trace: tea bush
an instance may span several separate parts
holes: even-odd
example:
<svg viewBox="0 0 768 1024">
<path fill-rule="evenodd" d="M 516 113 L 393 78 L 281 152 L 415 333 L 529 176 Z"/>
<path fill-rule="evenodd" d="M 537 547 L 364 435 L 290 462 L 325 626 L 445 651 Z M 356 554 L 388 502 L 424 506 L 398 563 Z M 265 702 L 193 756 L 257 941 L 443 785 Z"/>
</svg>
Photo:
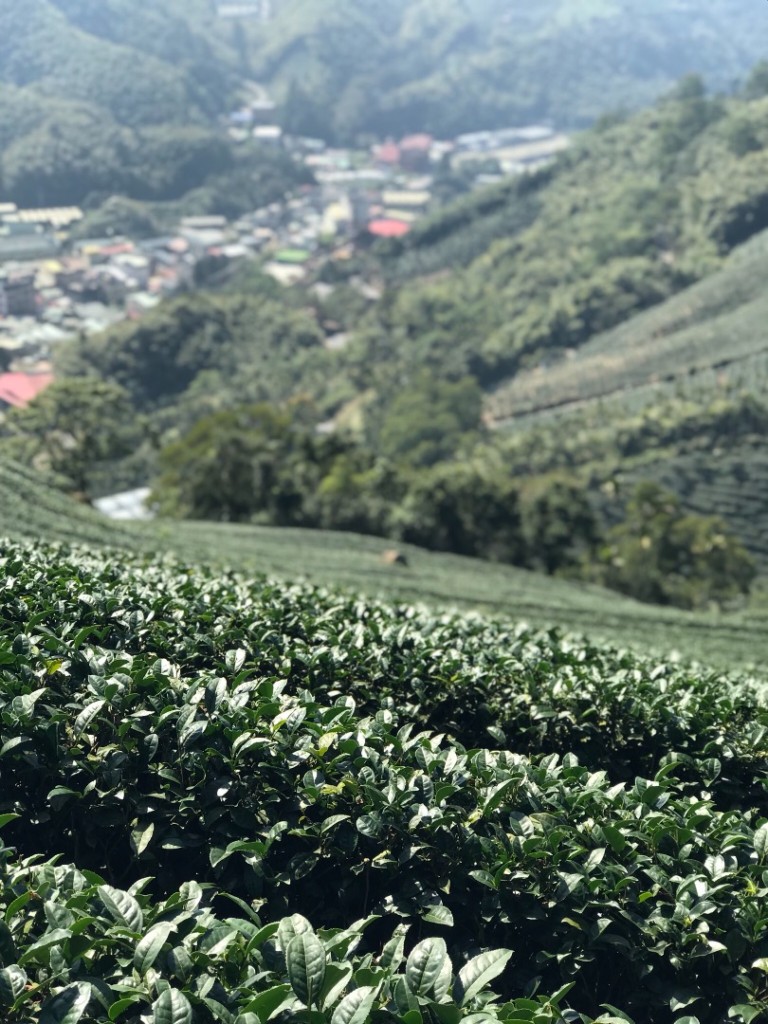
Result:
<svg viewBox="0 0 768 1024">
<path fill-rule="evenodd" d="M 559 1005 L 569 989 L 565 988 L 551 998 L 519 999 L 503 1004 L 487 987 L 504 969 L 512 951 L 496 950 L 476 956 L 455 973 L 443 939 L 423 939 L 405 957 L 407 926 L 397 925 L 390 940 L 376 954 L 357 952 L 372 917 L 345 928 L 315 931 L 301 914 L 266 924 L 244 903 L 237 918 L 215 915 L 203 887 L 190 882 L 161 903 L 147 898 L 142 882 L 128 890 L 114 889 L 93 873 L 83 873 L 71 865 L 39 864 L 12 859 L 9 851 L 0 849 L 3 864 L 0 903 L 6 922 L 0 929 L 0 946 L 5 964 L 0 971 L 0 1004 L 6 1024 L 28 1021 L 30 1012 L 39 1013 L 39 1022 L 73 1023 L 81 1020 L 150 1021 L 154 1024 L 191 1024 L 192 1020 L 221 1024 L 264 1024 L 269 1020 L 303 1020 L 333 1024 L 359 1024 L 374 1015 L 390 1021 L 421 1019 L 422 1015 L 440 1022 L 508 1020 L 533 1011 L 542 1024 L 562 1020 Z"/>
<path fill-rule="evenodd" d="M 271 943 L 278 927 L 303 930 L 302 955 L 336 978 L 346 977 L 351 1018 L 456 1024 L 467 1013 L 513 1021 L 583 1020 L 571 1011 L 660 1024 L 757 1020 L 768 1011 L 768 828 L 766 784 L 768 721 L 760 682 L 714 676 L 498 621 L 365 601 L 307 585 L 290 587 L 156 561 L 49 546 L 5 543 L 0 559 L 0 804 L 4 838 L 18 850 L 5 867 L 6 929 L 0 928 L 0 992 L 25 1024 L 25 1000 L 50 999 L 40 1020 L 196 1021 L 234 1019 L 243 1024 L 289 1019 L 347 1024 L 347 1017 L 314 998 L 326 982 L 296 982 Z M 489 1008 L 452 1001 L 447 956 L 461 973 L 479 956 L 506 949 L 515 953 L 493 982 L 500 999 Z M 421 950 L 440 978 L 416 992 L 382 965 L 381 953 L 398 924 L 410 928 L 405 950 Z M 227 891 L 236 917 L 185 917 L 179 932 L 193 965 L 176 974 L 167 924 L 198 890 L 213 899 L 218 916 Z M 359 961 L 336 965 L 333 938 L 366 920 Z M 132 973 L 145 952 L 158 954 L 141 980 Z M 13 888 L 14 871 L 41 873 L 25 887 Z M 48 908 L 47 885 L 68 913 Z M 298 913 L 317 926 L 280 924 Z M 282 1001 L 250 1004 L 277 988 Z M 556 992 L 555 1006 L 538 992 Z"/>
</svg>

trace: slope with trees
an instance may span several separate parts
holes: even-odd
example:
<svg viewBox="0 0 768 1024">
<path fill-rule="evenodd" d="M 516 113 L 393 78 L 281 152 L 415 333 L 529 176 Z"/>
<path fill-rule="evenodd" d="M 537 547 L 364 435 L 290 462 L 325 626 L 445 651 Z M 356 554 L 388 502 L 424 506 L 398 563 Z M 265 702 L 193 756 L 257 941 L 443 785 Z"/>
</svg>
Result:
<svg viewBox="0 0 768 1024">
<path fill-rule="evenodd" d="M 145 201 L 177 200 L 192 192 L 189 202 L 194 212 L 242 212 L 257 194 L 258 204 L 279 198 L 301 176 L 290 160 L 255 147 L 234 148 L 215 120 L 233 106 L 243 79 L 233 49 L 220 31 L 214 11 L 205 3 L 184 4 L 177 2 L 136 6 L 121 0 L 96 3 L 86 0 L 32 0 L 22 6 L 5 4 L 0 9 L 0 191 L 5 199 L 27 207 L 80 203 L 95 207 L 114 194 Z M 264 178 L 264 168 L 274 178 L 257 189 L 249 181 Z"/>
<path fill-rule="evenodd" d="M 384 4 L 359 0 L 281 0 L 272 24 L 253 33 L 254 65 L 282 99 L 286 126 L 342 140 L 370 133 L 381 135 L 426 130 L 449 138 L 462 131 L 543 120 L 579 128 L 603 115 L 607 106 L 636 108 L 652 101 L 682 75 L 694 69 L 702 72 L 715 89 L 730 89 L 764 53 L 759 11 L 750 0 L 720 0 L 705 5 L 654 0 L 640 4 L 627 0 L 539 0 L 534 4 L 511 4 L 503 0 L 392 0 Z"/>
</svg>

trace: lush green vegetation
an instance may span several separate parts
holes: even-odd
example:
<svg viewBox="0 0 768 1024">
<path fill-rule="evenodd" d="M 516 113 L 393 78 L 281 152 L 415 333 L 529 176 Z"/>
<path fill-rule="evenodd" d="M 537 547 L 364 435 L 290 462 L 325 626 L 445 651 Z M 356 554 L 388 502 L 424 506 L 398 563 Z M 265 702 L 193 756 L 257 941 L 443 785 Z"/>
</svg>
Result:
<svg viewBox="0 0 768 1024">
<path fill-rule="evenodd" d="M 713 440 L 733 452 L 765 431 L 765 413 L 759 404 L 706 387 L 683 406 L 661 381 L 657 401 L 635 400 L 651 374 L 690 380 L 691 368 L 715 372 L 760 355 L 761 293 L 768 105 L 763 69 L 755 71 L 740 99 L 710 99 L 697 78 L 686 78 L 657 108 L 633 118 L 604 120 L 550 170 L 465 199 L 418 227 L 404 243 L 382 247 L 368 255 L 369 268 L 381 268 L 390 286 L 380 302 L 372 303 L 343 280 L 329 297 L 299 292 L 285 300 L 256 273 L 228 283 L 220 293 L 188 296 L 101 338 L 82 339 L 62 354 L 59 370 L 87 378 L 94 374 L 126 390 L 135 408 L 147 415 L 149 444 L 135 444 L 130 461 L 114 471 L 102 466 L 90 481 L 65 473 L 78 490 L 117 489 L 160 475 L 156 496 L 165 513 L 230 521 L 356 530 L 448 551 L 546 569 L 593 574 L 632 593 L 697 606 L 744 591 L 750 574 L 734 535 L 761 559 L 765 545 L 726 505 L 684 504 L 687 519 L 672 563 L 661 557 L 643 586 L 609 567 L 634 562 L 609 530 L 624 521 L 632 549 L 647 537 L 626 507 L 636 485 L 647 478 L 670 483 L 664 460 L 690 457 Z M 288 416 L 276 433 L 256 428 L 239 437 L 243 407 L 269 402 L 277 419 Z M 609 417 L 599 407 L 547 419 L 546 408 L 623 392 Z M 485 405 L 496 421 L 526 412 L 510 437 L 490 438 L 480 388 L 493 389 Z M 454 273 L 404 282 L 414 272 L 440 269 L 465 241 L 470 255 Z M 41 414 L 33 404 L 27 442 L 17 435 L 4 451 L 27 459 Z M 352 434 L 319 443 L 312 428 L 331 416 Z M 340 325 L 353 336 L 341 353 L 324 347 L 325 335 Z M 727 556 L 719 566 L 703 554 L 722 533 Z M 665 586 L 662 579 L 671 563 L 687 584 Z M 42 451 L 39 463 L 56 470 L 56 453 Z M 215 266 L 200 277 L 216 285 Z"/>
<path fill-rule="evenodd" d="M 271 574 L 282 579 L 308 578 L 319 584 L 341 586 L 376 597 L 430 603 L 503 614 L 544 627 L 554 625 L 586 632 L 615 644 L 643 651 L 682 652 L 685 656 L 721 666 L 759 667 L 768 657 L 764 617 L 753 612 L 692 614 L 674 609 L 643 605 L 600 587 L 567 581 L 497 563 L 429 551 L 401 542 L 396 548 L 407 564 L 389 564 L 383 555 L 392 548 L 392 541 L 352 533 L 197 521 L 111 522 L 88 506 L 68 498 L 40 473 L 0 459 L 0 528 L 4 534 L 34 539 L 44 537 L 70 543 L 105 546 L 140 553 L 168 552 L 190 562 Z"/>
<path fill-rule="evenodd" d="M 385 6 L 368 0 L 286 0 L 275 6 L 275 22 L 252 31 L 253 61 L 258 76 L 272 82 L 281 97 L 286 124 L 296 130 L 343 139 L 374 133 L 381 134 L 428 130 L 445 137 L 482 128 L 552 119 L 558 126 L 582 126 L 605 113 L 605 107 L 636 107 L 650 102 L 692 67 L 703 71 L 716 88 L 730 89 L 763 54 L 760 31 L 755 31 L 755 12 L 748 0 L 720 0 L 706 5 L 676 6 L 657 0 L 639 6 L 626 0 L 596 0 L 575 5 L 567 0 L 540 0 L 534 5 L 510 5 L 502 0 L 390 0 Z"/>
<path fill-rule="evenodd" d="M 84 377 L 58 381 L 28 407 L 10 412 L 0 432 L 0 450 L 10 457 L 53 473 L 63 486 L 82 498 L 111 483 L 111 488 L 141 483 L 157 466 L 159 474 L 150 503 L 165 517 L 353 531 L 409 542 L 431 549 L 594 578 L 638 598 L 690 608 L 729 603 L 748 592 L 755 572 L 747 555 L 718 519 L 667 511 L 669 496 L 650 502 L 648 514 L 636 515 L 631 505 L 624 523 L 605 536 L 580 486 L 567 478 L 545 478 L 520 487 L 503 466 L 450 458 L 453 429 L 459 438 L 480 412 L 480 395 L 471 381 L 405 393 L 384 418 L 378 455 L 349 435 L 317 436 L 312 408 L 296 403 L 284 410 L 266 404 L 237 406 L 203 416 L 159 452 L 146 440 L 171 413 L 178 423 L 178 406 L 138 418 L 127 391 L 115 384 Z M 412 405 L 421 402 L 423 426 L 414 436 Z M 659 540 L 658 550 L 647 542 L 651 535 Z M 120 458 L 117 476 L 111 465 Z M 182 387 L 169 370 L 168 379 Z"/>
<path fill-rule="evenodd" d="M 129 0 L 31 0 L 21 8 L 0 12 L 0 187 L 6 198 L 29 205 L 77 202 L 93 207 L 116 193 L 147 201 L 176 200 L 190 190 L 206 187 L 221 203 L 248 183 L 246 173 L 231 177 L 233 153 L 210 124 L 234 104 L 245 79 L 258 76 L 274 86 L 285 126 L 291 131 L 346 140 L 426 129 L 447 136 L 477 128 L 544 119 L 565 126 L 583 126 L 603 115 L 608 94 L 615 109 L 649 102 L 692 66 L 701 69 L 715 87 L 731 89 L 762 54 L 749 0 L 713 3 L 700 10 L 672 9 L 659 0 L 636 11 L 623 0 L 580 6 L 577 16 L 563 0 L 546 0 L 530 11 L 513 12 L 496 0 L 482 0 L 469 6 L 454 0 L 387 3 L 297 0 L 276 4 L 273 23 L 228 23 L 216 17 L 215 6 L 203 0 L 144 5 L 139 14 Z M 753 142 L 748 131 L 735 128 L 733 144 L 748 149 Z M 192 209 L 210 210 L 209 195 L 196 195 Z M 261 153 L 247 167 L 271 166 L 270 154 Z M 584 73 L 581 54 L 589 48 L 589 74 Z"/>
<path fill-rule="evenodd" d="M 384 246 L 376 253 L 393 286 L 387 298 L 360 327 L 355 344 L 346 351 L 350 373 L 359 386 L 397 387 L 418 368 L 450 377 L 470 373 L 488 388 L 529 368 L 546 364 L 719 269 L 724 256 L 767 226 L 763 166 L 768 140 L 768 106 L 764 99 L 723 101 L 707 98 L 698 79 L 685 79 L 660 106 L 633 118 L 608 120 L 579 138 L 553 168 L 517 183 L 501 185 L 439 213 L 402 242 Z M 747 126 L 753 141 L 748 148 L 734 142 L 734 134 Z M 446 271 L 419 281 L 419 272 Z"/>
<path fill-rule="evenodd" d="M 0 998 L 14 1023 L 40 1011 L 42 1020 L 209 1021 L 311 1019 L 306 1009 L 340 1022 L 385 1019 L 457 1021 L 473 1013 L 508 1021 L 587 1021 L 608 1005 L 605 1022 L 633 1019 L 651 1024 L 756 1020 L 765 1010 L 768 925 L 762 906 L 766 844 L 764 687 L 746 680 L 727 679 L 504 623 L 373 603 L 307 586 L 280 585 L 160 562 L 5 542 L 0 555 L 0 733 L 3 837 L 15 850 L 3 853 Z"/>
<path fill-rule="evenodd" d="M 674 394 L 700 398 L 718 391 L 726 395 L 725 381 L 734 384 L 736 393 L 752 377 L 766 354 L 761 326 L 764 321 L 764 265 L 768 249 L 768 234 L 761 232 L 731 253 L 721 268 L 671 299 L 630 319 L 611 330 L 597 334 L 566 360 L 547 366 L 546 372 L 534 370 L 523 372 L 494 391 L 487 404 L 494 419 L 504 421 L 550 408 L 580 405 L 621 394 L 625 402 L 628 395 L 646 396 L 643 403 L 652 404 Z"/>
<path fill-rule="evenodd" d="M 67 376 L 96 375 L 116 383 L 127 391 L 135 407 L 143 411 L 155 411 L 170 406 L 187 406 L 187 424 L 205 412 L 243 402 L 287 399 L 315 379 L 315 388 L 327 361 L 322 345 L 323 336 L 314 318 L 305 311 L 294 311 L 286 304 L 240 293 L 235 296 L 200 293 L 169 301 L 137 323 L 125 322 L 103 335 L 84 337 L 62 350 L 60 367 Z M 172 423 L 178 429 L 185 425 L 183 409 L 177 409 Z"/>
<path fill-rule="evenodd" d="M 120 0 L 94 3 L 89 0 L 34 0 L 18 9 L 5 4 L 0 16 L 0 191 L 4 199 L 28 206 L 84 203 L 93 209 L 114 194 L 159 203 L 186 198 L 182 211 L 234 214 L 274 200 L 302 178 L 290 160 L 253 147 L 233 147 L 213 120 L 234 104 L 240 79 L 233 50 L 219 36 L 215 15 L 205 3 L 145 5 L 138 15 L 133 4 Z"/>
<path fill-rule="evenodd" d="M 743 546 L 729 535 L 722 519 L 712 516 L 699 516 L 684 512 L 679 499 L 652 482 L 639 486 L 629 501 L 624 521 L 609 532 L 595 569 L 595 577 L 606 585 L 623 591 L 642 600 L 693 607 L 715 601 L 725 601 L 748 591 L 755 574 L 755 568 Z"/>
<path fill-rule="evenodd" d="M 766 237 L 763 233 L 733 252 L 721 270 L 666 302 L 589 341 L 577 354 L 545 369 L 524 372 L 488 397 L 488 408 L 500 427 L 495 454 L 513 474 L 564 472 L 578 475 L 594 496 L 600 517 L 615 522 L 638 480 L 653 479 L 676 493 L 690 512 L 723 517 L 730 531 L 743 541 L 764 573 L 768 548 L 762 518 L 766 492 L 764 439 L 768 424 L 761 386 L 766 370 L 762 301 Z"/>
</svg>

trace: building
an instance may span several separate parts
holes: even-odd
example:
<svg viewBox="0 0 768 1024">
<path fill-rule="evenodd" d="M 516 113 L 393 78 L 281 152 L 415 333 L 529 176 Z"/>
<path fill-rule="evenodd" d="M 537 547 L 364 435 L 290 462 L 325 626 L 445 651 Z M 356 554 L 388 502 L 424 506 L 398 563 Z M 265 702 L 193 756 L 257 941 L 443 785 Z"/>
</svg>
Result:
<svg viewBox="0 0 768 1024">
<path fill-rule="evenodd" d="M 23 317 L 25 316 L 36 317 L 38 313 L 38 301 L 34 274 L 24 271 L 0 273 L 0 315 L 5 316 Z"/>
<path fill-rule="evenodd" d="M 401 157 L 401 153 L 400 146 L 391 140 L 386 143 L 373 147 L 373 157 L 377 164 L 385 168 L 396 168 L 400 165 Z"/>
<path fill-rule="evenodd" d="M 29 209 L 15 210 L 11 213 L 0 215 L 5 223 L 15 223 L 39 225 L 57 231 L 65 230 L 75 223 L 83 219 L 83 211 L 77 207 L 57 207 L 53 208 Z"/>
<path fill-rule="evenodd" d="M 415 173 L 423 172 L 429 169 L 431 160 L 431 152 L 434 140 L 431 135 L 421 133 L 407 136 L 400 141 L 400 164 L 404 170 Z"/>
<path fill-rule="evenodd" d="M 220 0 L 215 7 L 219 18 L 230 20 L 249 19 L 255 19 L 266 22 L 272 17 L 272 7 L 271 0 Z"/>
<path fill-rule="evenodd" d="M 411 225 L 403 221 L 392 218 L 381 218 L 370 222 L 367 227 L 368 233 L 376 238 L 390 239 L 395 238 L 401 238 L 408 234 L 411 229 Z"/>
<path fill-rule="evenodd" d="M 283 143 L 283 130 L 279 125 L 271 124 L 260 124 L 253 128 L 252 135 L 255 141 L 263 145 L 274 147 L 280 147 Z"/>
<path fill-rule="evenodd" d="M 0 377 L 0 410 L 11 408 L 20 408 L 25 406 L 53 382 L 54 376 L 49 373 L 2 373 Z"/>
<path fill-rule="evenodd" d="M 55 257 L 59 251 L 59 243 L 53 235 L 45 231 L 41 225 L 4 221 L 0 225 L 0 263 L 49 259 Z"/>
<path fill-rule="evenodd" d="M 216 230 L 223 231 L 227 228 L 228 224 L 226 217 L 218 215 L 200 215 L 198 216 L 190 216 L 182 218 L 180 224 L 180 228 L 195 231 L 199 231 Z M 173 251 L 172 247 L 177 240 L 176 238 L 172 238 L 163 241 L 163 246 Z"/>
<path fill-rule="evenodd" d="M 426 211 L 432 199 L 431 193 L 426 190 L 385 190 L 382 195 L 382 202 L 387 210 L 405 210 L 415 213 L 422 213 Z"/>
</svg>

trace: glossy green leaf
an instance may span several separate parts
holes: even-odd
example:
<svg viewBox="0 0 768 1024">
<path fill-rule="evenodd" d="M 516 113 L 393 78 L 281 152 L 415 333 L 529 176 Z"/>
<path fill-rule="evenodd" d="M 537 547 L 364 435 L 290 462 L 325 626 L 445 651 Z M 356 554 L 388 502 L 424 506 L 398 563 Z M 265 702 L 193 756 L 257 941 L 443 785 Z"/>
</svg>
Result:
<svg viewBox="0 0 768 1024">
<path fill-rule="evenodd" d="M 737 1004 L 729 1008 L 728 1015 L 730 1019 L 740 1018 L 746 1024 L 751 1024 L 759 1019 L 763 1011 L 760 1007 L 747 1004 Z"/>
<path fill-rule="evenodd" d="M 0 971 L 0 1004 L 7 1006 L 12 1006 L 24 990 L 27 980 L 27 976 L 24 970 L 20 967 L 16 965 L 10 965 Z"/>
<path fill-rule="evenodd" d="M 70 938 L 71 932 L 65 929 L 55 929 L 45 933 L 40 939 L 25 948 L 23 953 L 19 958 L 19 963 L 24 964 L 34 961 L 46 961 L 46 955 L 47 951 L 54 947 L 60 946 Z"/>
<path fill-rule="evenodd" d="M 193 1018 L 192 1006 L 186 996 L 178 990 L 173 988 L 167 988 L 152 1005 L 152 1024 L 192 1024 Z"/>
<path fill-rule="evenodd" d="M 155 829 L 155 825 L 152 821 L 142 826 L 134 828 L 131 833 L 131 845 L 136 856 L 141 856 L 148 848 L 152 840 Z"/>
<path fill-rule="evenodd" d="M 331 1017 L 331 1024 L 366 1024 L 375 1002 L 376 996 L 376 989 L 372 987 L 362 987 L 350 993 L 338 1004 Z"/>
<path fill-rule="evenodd" d="M 768 823 L 765 823 L 755 831 L 753 843 L 758 856 L 761 860 L 768 858 Z"/>
<path fill-rule="evenodd" d="M 328 963 L 326 966 L 325 979 L 319 999 L 319 1004 L 324 1011 L 333 1007 L 342 996 L 350 982 L 354 969 L 351 963 L 342 964 Z"/>
<path fill-rule="evenodd" d="M 267 1022 L 286 1002 L 292 998 L 292 990 L 289 984 L 278 984 L 262 992 L 246 1005 L 244 1012 L 255 1013 L 263 1024 Z"/>
<path fill-rule="evenodd" d="M 290 917 L 285 918 L 280 921 L 277 933 L 279 942 L 282 949 L 286 951 L 292 940 L 298 935 L 313 931 L 309 921 L 303 915 L 295 914 Z"/>
<path fill-rule="evenodd" d="M 80 739 L 85 732 L 100 713 L 106 704 L 105 700 L 101 699 L 90 702 L 80 713 L 75 720 L 73 731 L 73 736 L 75 740 Z"/>
<path fill-rule="evenodd" d="M 138 901 L 130 894 L 107 885 L 103 885 L 98 888 L 99 896 L 107 910 L 115 921 L 134 932 L 139 933 L 143 927 L 143 915 Z"/>
<path fill-rule="evenodd" d="M 116 1023 L 122 1015 L 141 1001 L 141 997 L 137 995 L 133 995 L 118 1000 L 111 1004 L 108 1011 L 109 1020 Z"/>
<path fill-rule="evenodd" d="M 66 988 L 55 995 L 44 1004 L 40 1013 L 39 1024 L 78 1024 L 85 1014 L 92 996 L 91 985 L 86 983 L 77 983 Z"/>
<path fill-rule="evenodd" d="M 167 923 L 159 923 L 151 928 L 136 946 L 133 962 L 134 968 L 142 978 L 156 961 L 173 930 L 173 926 Z"/>
<path fill-rule="evenodd" d="M 326 969 L 326 953 L 323 945 L 313 932 L 303 932 L 292 939 L 286 951 L 286 963 L 289 981 L 295 994 L 306 1006 L 310 1007 L 316 1004 L 325 979 Z"/>
<path fill-rule="evenodd" d="M 417 995 L 428 995 L 432 989 L 448 957 L 446 944 L 443 939 L 435 938 L 429 938 L 416 945 L 407 960 L 405 974 L 406 983 L 413 994 Z"/>
<path fill-rule="evenodd" d="M 455 982 L 453 992 L 455 1001 L 463 1007 L 480 993 L 488 984 L 502 973 L 513 954 L 511 950 L 497 950 L 482 954 L 474 958 L 461 968 Z"/>
<path fill-rule="evenodd" d="M 446 906 L 433 906 L 426 911 L 423 916 L 424 921 L 450 928 L 454 927 L 454 918 L 452 913 Z"/>
<path fill-rule="evenodd" d="M 398 925 L 391 939 L 386 943 L 379 961 L 382 967 L 392 972 L 397 971 L 401 964 L 404 958 L 405 943 L 409 927 L 408 925 Z"/>
</svg>

